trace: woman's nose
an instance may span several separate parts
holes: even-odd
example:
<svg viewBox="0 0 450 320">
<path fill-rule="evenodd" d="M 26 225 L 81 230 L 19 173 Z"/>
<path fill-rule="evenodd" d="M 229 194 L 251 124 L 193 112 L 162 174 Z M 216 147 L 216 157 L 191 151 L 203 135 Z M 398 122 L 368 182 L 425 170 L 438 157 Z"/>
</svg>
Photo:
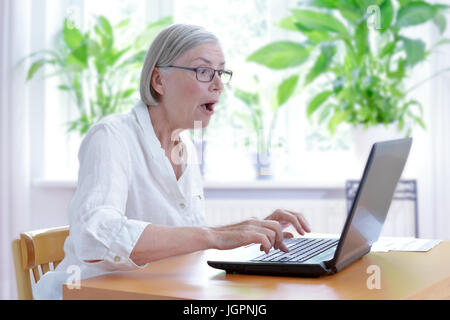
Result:
<svg viewBox="0 0 450 320">
<path fill-rule="evenodd" d="M 221 79 L 218 74 L 217 72 L 216 72 L 212 81 L 211 85 L 211 89 L 213 90 L 217 90 L 221 92 L 223 91 L 224 86 Z"/>
</svg>

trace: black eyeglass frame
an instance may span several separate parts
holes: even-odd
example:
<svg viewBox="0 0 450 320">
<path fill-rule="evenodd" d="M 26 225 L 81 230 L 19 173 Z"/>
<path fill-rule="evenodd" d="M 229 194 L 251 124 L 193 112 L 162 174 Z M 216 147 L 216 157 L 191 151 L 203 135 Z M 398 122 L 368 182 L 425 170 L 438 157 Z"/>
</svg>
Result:
<svg viewBox="0 0 450 320">
<path fill-rule="evenodd" d="M 211 82 L 213 80 L 216 73 L 217 71 L 218 76 L 222 81 L 221 76 L 223 73 L 228 74 L 230 78 L 229 79 L 226 83 L 230 83 L 233 73 L 231 70 L 221 70 L 215 69 L 208 67 L 203 67 L 193 68 L 178 66 L 170 65 L 168 66 L 158 66 L 156 67 L 163 68 L 174 68 L 192 71 L 194 71 L 196 75 L 196 80 L 200 82 L 207 83 Z M 199 80 L 197 70 L 199 69 L 209 69 L 214 71 L 210 80 L 208 81 Z"/>
</svg>

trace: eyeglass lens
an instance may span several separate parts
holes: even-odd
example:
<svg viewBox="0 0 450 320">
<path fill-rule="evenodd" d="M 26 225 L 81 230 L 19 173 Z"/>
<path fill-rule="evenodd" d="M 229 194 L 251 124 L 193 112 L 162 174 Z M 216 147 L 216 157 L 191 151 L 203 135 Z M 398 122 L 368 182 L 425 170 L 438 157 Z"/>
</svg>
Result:
<svg viewBox="0 0 450 320">
<path fill-rule="evenodd" d="M 197 71 L 197 77 L 199 81 L 203 81 L 207 82 L 211 81 L 214 77 L 215 73 L 215 70 L 211 68 L 198 68 Z M 218 74 L 220 78 L 223 83 L 228 83 L 231 78 L 231 75 L 227 72 L 222 71 L 218 71 Z"/>
</svg>

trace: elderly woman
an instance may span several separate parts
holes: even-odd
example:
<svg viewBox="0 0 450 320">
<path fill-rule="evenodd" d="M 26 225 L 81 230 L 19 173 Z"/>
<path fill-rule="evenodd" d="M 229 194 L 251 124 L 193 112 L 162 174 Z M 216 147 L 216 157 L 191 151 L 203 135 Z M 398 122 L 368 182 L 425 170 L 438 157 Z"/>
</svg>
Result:
<svg viewBox="0 0 450 320">
<path fill-rule="evenodd" d="M 207 127 L 226 83 L 231 79 L 232 72 L 225 69 L 225 59 L 218 39 L 201 27 L 177 24 L 164 29 L 154 40 L 147 53 L 141 76 L 140 89 L 141 99 L 129 114 L 109 116 L 93 126 L 86 135 L 80 147 L 79 158 L 80 165 L 77 189 L 70 206 L 70 234 L 65 243 L 65 257 L 55 270 L 44 275 L 35 288 L 35 298 L 52 299 L 61 298 L 62 285 L 74 280 L 87 278 L 114 271 L 142 268 L 152 261 L 211 248 L 228 249 L 254 243 L 261 244 L 261 250 L 267 252 L 273 247 L 287 252 L 288 248 L 282 242 L 284 238 L 294 236 L 282 230 L 292 224 L 300 235 L 310 231 L 307 223 L 301 214 L 285 210 L 276 210 L 264 220 L 252 219 L 235 224 L 218 227 L 205 227 L 203 186 L 193 143 L 180 132 L 194 128 L 195 121 Z"/>
</svg>

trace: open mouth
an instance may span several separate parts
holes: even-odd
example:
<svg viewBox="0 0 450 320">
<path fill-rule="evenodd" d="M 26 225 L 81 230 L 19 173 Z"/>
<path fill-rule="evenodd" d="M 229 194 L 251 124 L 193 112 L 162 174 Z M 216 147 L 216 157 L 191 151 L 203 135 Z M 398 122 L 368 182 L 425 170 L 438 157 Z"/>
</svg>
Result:
<svg viewBox="0 0 450 320">
<path fill-rule="evenodd" d="M 205 113 L 209 114 L 209 115 L 214 113 L 214 103 L 207 103 L 200 105 L 201 108 Z"/>
</svg>

